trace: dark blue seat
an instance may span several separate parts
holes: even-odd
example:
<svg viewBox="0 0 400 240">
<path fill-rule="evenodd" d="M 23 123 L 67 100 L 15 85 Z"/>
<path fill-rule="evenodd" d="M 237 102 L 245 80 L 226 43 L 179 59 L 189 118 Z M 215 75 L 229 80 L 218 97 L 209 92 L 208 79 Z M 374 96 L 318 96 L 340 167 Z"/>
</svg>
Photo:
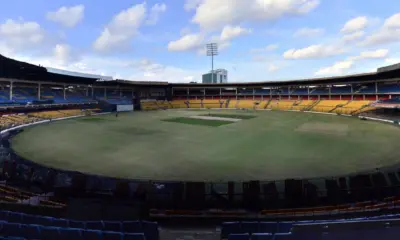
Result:
<svg viewBox="0 0 400 240">
<path fill-rule="evenodd" d="M 0 238 L 0 239 L 9 240 L 27 240 L 25 238 L 21 237 L 8 237 L 6 238 Z"/>
<path fill-rule="evenodd" d="M 291 232 L 292 226 L 293 226 L 292 222 L 281 222 L 279 223 L 278 224 L 278 228 L 277 233 L 287 233 Z"/>
<path fill-rule="evenodd" d="M 262 233 L 276 233 L 278 229 L 278 223 L 276 222 L 260 222 L 259 225 L 259 232 Z"/>
<path fill-rule="evenodd" d="M 76 228 L 60 228 L 60 240 L 72 240 L 70 239 L 82 240 L 83 238 L 82 233 L 82 229 Z"/>
<path fill-rule="evenodd" d="M 52 226 L 53 222 L 53 219 L 55 218 L 42 216 L 37 216 L 35 221 L 37 221 L 34 223 L 39 225 L 46 226 Z"/>
<path fill-rule="evenodd" d="M 0 220 L 7 220 L 8 215 L 9 211 L 0 211 Z"/>
<path fill-rule="evenodd" d="M 19 236 L 22 236 L 28 239 L 41 239 L 41 232 L 40 228 L 43 226 L 33 224 L 29 224 L 29 225 L 22 224 L 21 227 L 21 235 Z"/>
<path fill-rule="evenodd" d="M 123 234 L 120 232 L 106 231 L 104 231 L 102 232 L 103 236 L 102 240 L 123 240 Z"/>
<path fill-rule="evenodd" d="M 86 221 L 86 229 L 99 230 L 103 230 L 104 228 L 103 222 L 101 221 Z"/>
<path fill-rule="evenodd" d="M 86 240 L 102 240 L 102 232 L 99 230 L 84 230 L 83 233 L 83 238 Z"/>
<path fill-rule="evenodd" d="M 274 235 L 270 233 L 256 233 L 251 235 L 251 240 L 272 240 L 272 239 Z"/>
<path fill-rule="evenodd" d="M 142 225 L 143 232 L 146 238 L 146 240 L 157 240 L 159 239 L 158 224 L 155 222 L 150 222 L 144 221 L 143 220 Z"/>
<path fill-rule="evenodd" d="M 143 232 L 142 227 L 142 223 L 139 221 L 126 221 L 124 222 L 123 223 L 123 231 L 126 233 L 141 233 Z"/>
<path fill-rule="evenodd" d="M 36 224 L 36 216 L 34 215 L 27 214 L 23 216 L 22 223 L 27 224 Z"/>
<path fill-rule="evenodd" d="M 293 239 L 297 239 L 301 240 L 305 239 L 310 240 L 318 240 L 322 239 L 321 233 L 319 232 L 303 231 L 305 232 L 294 232 L 292 233 Z"/>
<path fill-rule="evenodd" d="M 244 233 L 257 233 L 261 232 L 259 230 L 259 222 L 247 222 L 245 221 L 241 223 L 241 232 Z"/>
<path fill-rule="evenodd" d="M 69 227 L 71 228 L 75 228 L 86 229 L 86 225 L 85 222 L 81 221 L 79 221 L 69 220 Z"/>
<path fill-rule="evenodd" d="M 68 220 L 64 219 L 62 219 L 54 218 L 52 222 L 52 226 L 59 227 L 64 227 L 64 228 L 69 226 Z"/>
<path fill-rule="evenodd" d="M 221 226 L 221 238 L 226 238 L 230 235 L 228 234 L 234 234 L 241 233 L 241 224 L 238 222 L 223 222 Z"/>
<path fill-rule="evenodd" d="M 276 233 L 274 236 L 273 240 L 290 240 L 294 239 L 292 233 Z"/>
<path fill-rule="evenodd" d="M 400 227 L 389 227 L 391 228 L 385 228 L 380 234 L 380 238 L 378 239 L 392 240 L 399 239 L 400 233 Z"/>
<path fill-rule="evenodd" d="M 113 221 L 103 221 L 104 226 L 104 230 L 107 231 L 121 232 L 122 230 L 122 226 L 121 222 Z"/>
<path fill-rule="evenodd" d="M 56 240 L 60 238 L 60 235 L 59 228 L 57 227 L 43 226 L 45 227 L 41 227 L 40 230 L 41 240 Z"/>
<path fill-rule="evenodd" d="M 146 236 L 142 233 L 125 233 L 124 236 L 124 240 L 146 240 L 145 237 Z"/>
<path fill-rule="evenodd" d="M 2 235 L 7 236 L 21 236 L 21 225 L 18 223 L 11 223 L 3 222 L 2 225 Z"/>
<path fill-rule="evenodd" d="M 250 235 L 247 233 L 242 233 L 238 234 L 229 234 L 228 239 L 229 240 L 248 240 L 250 239 Z"/>
<path fill-rule="evenodd" d="M 7 217 L 7 221 L 11 223 L 22 223 L 23 217 L 26 214 L 22 214 L 17 212 L 9 212 Z"/>
</svg>

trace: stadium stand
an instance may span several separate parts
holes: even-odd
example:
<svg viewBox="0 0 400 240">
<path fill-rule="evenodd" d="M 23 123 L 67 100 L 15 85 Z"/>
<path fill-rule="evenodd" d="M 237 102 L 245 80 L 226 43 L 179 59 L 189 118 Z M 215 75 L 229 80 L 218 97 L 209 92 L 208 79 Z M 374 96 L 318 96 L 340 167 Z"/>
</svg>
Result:
<svg viewBox="0 0 400 240">
<path fill-rule="evenodd" d="M 123 222 L 111 221 L 78 221 L 35 215 L 25 214 L 16 212 L 2 211 L 0 213 L 0 236 L 9 237 L 20 237 L 28 239 L 47 239 L 51 240 L 58 239 L 102 239 L 106 240 L 121 239 L 144 240 L 159 240 L 159 235 L 158 224 L 154 222 L 142 221 L 127 221 Z"/>
</svg>

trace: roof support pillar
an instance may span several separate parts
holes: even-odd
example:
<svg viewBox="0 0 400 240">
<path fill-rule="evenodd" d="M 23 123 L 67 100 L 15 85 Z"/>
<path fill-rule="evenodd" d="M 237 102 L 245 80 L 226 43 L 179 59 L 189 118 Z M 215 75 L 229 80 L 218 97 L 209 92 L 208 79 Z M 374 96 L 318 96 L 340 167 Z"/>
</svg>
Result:
<svg viewBox="0 0 400 240">
<path fill-rule="evenodd" d="M 308 100 L 310 100 L 310 90 L 308 85 L 307 87 L 307 92 Z"/>
<path fill-rule="evenodd" d="M 354 99 L 353 86 L 354 85 L 350 85 L 351 89 L 351 100 L 353 100 Z"/>
<path fill-rule="evenodd" d="M 329 100 L 331 100 L 331 87 L 328 88 L 329 94 Z"/>
<path fill-rule="evenodd" d="M 66 99 L 66 86 L 64 83 L 63 88 L 63 97 L 65 101 Z"/>
<path fill-rule="evenodd" d="M 253 88 L 253 102 L 255 99 L 255 88 Z"/>
<path fill-rule="evenodd" d="M 106 100 L 107 96 L 107 89 L 108 88 L 104 87 L 104 97 Z"/>
<path fill-rule="evenodd" d="M 38 83 L 38 100 L 41 100 L 41 83 Z"/>
<path fill-rule="evenodd" d="M 89 95 L 89 85 L 87 85 L 86 90 L 86 97 L 90 96 Z"/>
<path fill-rule="evenodd" d="M 95 86 L 91 85 L 91 95 L 94 100 L 94 87 Z"/>
<path fill-rule="evenodd" d="M 236 87 L 236 100 L 238 100 L 238 91 Z"/>
<path fill-rule="evenodd" d="M 9 97 L 9 100 L 12 101 L 13 99 L 12 95 L 13 97 L 13 81 L 10 81 Z"/>
</svg>

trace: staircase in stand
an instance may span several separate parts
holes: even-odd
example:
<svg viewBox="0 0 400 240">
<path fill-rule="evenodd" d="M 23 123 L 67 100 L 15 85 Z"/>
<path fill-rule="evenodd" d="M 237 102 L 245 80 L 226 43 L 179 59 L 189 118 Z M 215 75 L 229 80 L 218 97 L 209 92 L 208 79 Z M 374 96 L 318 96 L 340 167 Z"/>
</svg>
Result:
<svg viewBox="0 0 400 240">
<path fill-rule="evenodd" d="M 334 107 L 334 108 L 329 111 L 329 113 L 331 113 L 335 111 L 336 109 L 345 107 L 347 105 L 353 101 L 349 100 L 347 103 L 343 104 L 339 104 Z"/>
<path fill-rule="evenodd" d="M 263 108 L 266 109 L 267 109 L 267 108 L 272 101 L 272 98 L 270 98 Z"/>
<path fill-rule="evenodd" d="M 316 101 L 312 104 L 308 106 L 307 106 L 302 110 L 304 111 L 308 111 L 312 110 L 313 107 L 320 103 L 321 100 L 318 100 Z"/>
</svg>

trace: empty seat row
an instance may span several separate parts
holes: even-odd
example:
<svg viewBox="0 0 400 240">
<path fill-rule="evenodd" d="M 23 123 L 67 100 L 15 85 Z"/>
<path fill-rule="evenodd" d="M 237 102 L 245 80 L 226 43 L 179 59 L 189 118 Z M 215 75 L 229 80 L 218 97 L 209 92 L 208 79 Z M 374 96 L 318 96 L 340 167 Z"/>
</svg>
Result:
<svg viewBox="0 0 400 240">
<path fill-rule="evenodd" d="M 20 237 L 28 239 L 55 240 L 81 240 L 85 239 L 92 240 L 146 240 L 144 233 L 125 233 L 109 231 L 91 230 L 87 230 L 75 228 L 63 228 L 57 227 L 43 226 L 31 224 L 20 224 L 16 223 L 0 222 L 0 235 L 7 238 L 16 237 Z"/>
<path fill-rule="evenodd" d="M 144 233 L 147 239 L 148 240 L 158 240 L 158 224 L 154 222 L 142 221 L 122 221 L 124 222 L 116 221 L 79 221 L 43 216 L 26 214 L 15 212 L 4 211 L 0 211 L 0 221 L 2 220 L 11 223 L 34 224 L 44 226 L 60 227 L 69 228 L 76 228 L 90 230 L 110 231 L 132 233 Z"/>
<path fill-rule="evenodd" d="M 358 239 L 367 240 L 374 240 L 378 239 L 391 240 L 399 240 L 400 228 L 396 227 L 392 227 L 390 228 L 366 229 L 348 230 L 342 231 L 322 232 L 308 231 L 304 232 L 282 233 L 270 234 L 272 233 L 259 233 L 250 235 L 246 233 L 242 234 L 231 234 L 228 236 L 228 240 L 354 240 Z"/>
<path fill-rule="evenodd" d="M 228 240 L 292 240 L 294 239 L 292 233 L 278 233 L 274 234 L 270 233 L 258 233 L 252 234 L 245 233 L 241 234 L 231 234 L 229 235 Z"/>
<path fill-rule="evenodd" d="M 221 238 L 225 238 L 232 234 L 246 233 L 250 234 L 257 233 L 272 233 L 270 234 L 279 233 L 286 233 L 290 232 L 292 227 L 292 223 L 290 222 L 224 222 L 221 227 Z"/>
</svg>

